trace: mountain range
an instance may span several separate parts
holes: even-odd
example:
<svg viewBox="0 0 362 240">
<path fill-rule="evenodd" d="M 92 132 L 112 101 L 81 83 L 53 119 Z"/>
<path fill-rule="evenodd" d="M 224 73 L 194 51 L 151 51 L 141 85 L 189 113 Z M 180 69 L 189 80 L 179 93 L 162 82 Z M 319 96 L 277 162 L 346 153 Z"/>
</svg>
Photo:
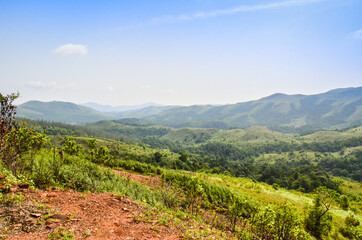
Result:
<svg viewBox="0 0 362 240">
<path fill-rule="evenodd" d="M 83 106 L 68 102 L 55 101 L 49 102 L 33 101 L 29 101 L 18 106 L 17 111 L 17 116 L 36 120 L 45 120 L 73 124 L 83 124 L 89 122 L 94 122 L 107 119 L 116 119 L 116 117 L 106 113 L 100 112 L 88 107 Z"/>
<path fill-rule="evenodd" d="M 352 88 L 335 89 L 325 93 L 310 95 L 290 95 L 278 93 L 258 100 L 224 105 L 163 106 L 147 104 L 143 108 L 139 106 L 110 108 L 95 104 L 89 104 L 83 106 L 72 103 L 60 102 L 48 102 L 30 101 L 18 106 L 18 116 L 33 119 L 40 119 L 75 124 L 81 124 L 103 120 L 116 120 L 122 119 L 128 123 L 132 123 L 135 119 L 142 119 L 142 123 L 150 125 L 161 125 L 178 128 L 185 127 L 214 128 L 224 129 L 235 128 L 247 128 L 256 125 L 265 126 L 271 129 L 286 132 L 302 132 L 326 129 L 339 129 L 362 125 L 362 87 Z M 89 107 L 92 106 L 102 112 Z M 124 110 L 112 111 L 115 109 L 122 109 Z"/>
<path fill-rule="evenodd" d="M 144 108 L 154 106 L 158 107 L 163 106 L 163 105 L 150 102 L 148 103 L 138 105 L 124 106 L 120 106 L 102 105 L 97 103 L 91 102 L 87 102 L 89 103 L 80 104 L 80 105 L 91 108 L 98 111 L 103 112 L 123 112 L 127 111 L 143 109 Z"/>
</svg>

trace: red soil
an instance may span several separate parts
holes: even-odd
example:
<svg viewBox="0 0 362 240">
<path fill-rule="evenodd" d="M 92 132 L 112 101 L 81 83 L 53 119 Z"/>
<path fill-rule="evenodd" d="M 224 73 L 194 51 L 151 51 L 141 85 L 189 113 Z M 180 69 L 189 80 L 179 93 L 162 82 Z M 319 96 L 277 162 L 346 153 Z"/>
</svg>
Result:
<svg viewBox="0 0 362 240">
<path fill-rule="evenodd" d="M 47 205 L 53 209 L 59 215 L 53 215 L 54 221 L 49 220 L 45 222 L 44 217 L 44 213 L 29 215 L 23 219 L 16 219 L 16 216 L 25 215 L 19 212 L 26 211 L 19 208 L 9 211 L 14 213 L 15 219 L 18 223 L 9 225 L 9 229 L 7 233 L 8 239 L 16 240 L 37 239 L 47 239 L 47 236 L 53 232 L 59 227 L 63 227 L 68 231 L 73 231 L 75 239 L 122 239 L 127 240 L 140 239 L 182 239 L 175 228 L 170 227 L 166 227 L 156 222 L 140 222 L 135 220 L 134 215 L 140 215 L 146 209 L 125 196 L 119 197 L 109 193 L 87 194 L 82 194 L 77 192 L 60 190 L 56 189 L 48 191 L 33 191 L 25 189 L 23 195 L 27 197 L 24 202 L 25 210 L 29 204 L 39 205 L 39 201 Z M 31 229 L 30 232 L 26 232 L 27 226 Z M 39 223 L 42 219 L 43 225 Z"/>
</svg>

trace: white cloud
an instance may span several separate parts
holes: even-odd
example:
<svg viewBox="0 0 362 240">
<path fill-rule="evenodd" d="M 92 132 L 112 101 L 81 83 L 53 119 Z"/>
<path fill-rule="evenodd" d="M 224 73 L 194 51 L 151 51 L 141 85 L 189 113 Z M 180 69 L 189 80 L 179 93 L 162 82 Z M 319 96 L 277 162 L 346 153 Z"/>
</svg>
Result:
<svg viewBox="0 0 362 240">
<path fill-rule="evenodd" d="M 252 12 L 271 9 L 286 7 L 296 6 L 309 4 L 316 3 L 324 1 L 329 1 L 327 0 L 287 0 L 289 1 L 284 1 L 255 5 L 243 5 L 228 9 L 220 9 L 207 12 L 197 12 L 193 14 L 168 15 L 153 19 L 149 22 L 152 24 L 156 24 L 165 22 L 178 21 L 187 21 L 217 17 L 225 15 L 230 15 L 245 12 Z"/>
<path fill-rule="evenodd" d="M 362 40 L 362 29 L 356 31 L 352 33 L 351 32 L 351 37 L 355 39 Z"/>
<path fill-rule="evenodd" d="M 57 89 L 58 87 L 56 83 L 57 82 L 48 82 L 34 81 L 30 81 L 32 82 L 28 82 L 28 85 L 35 88 L 53 89 Z"/>
<path fill-rule="evenodd" d="M 248 12 L 252 12 L 273 9 L 312 4 L 320 2 L 331 1 L 329 0 L 287 0 L 285 1 L 281 1 L 269 3 L 253 5 L 242 5 L 227 9 L 219 9 L 211 11 L 205 12 L 200 11 L 193 14 L 166 15 L 154 18 L 147 21 L 141 22 L 134 24 L 120 27 L 112 29 L 112 31 L 122 31 L 126 30 L 139 28 L 151 25 L 163 24 L 164 23 L 185 21 L 189 21 L 209 18 Z"/>
<path fill-rule="evenodd" d="M 60 46 L 54 50 L 53 51 L 54 54 L 57 54 L 63 56 L 67 56 L 78 55 L 83 56 L 88 54 L 88 51 L 87 46 L 78 44 L 68 44 Z"/>
<path fill-rule="evenodd" d="M 65 86 L 58 85 L 57 83 L 53 81 L 51 82 L 33 81 L 31 81 L 26 84 L 31 87 L 41 89 L 49 89 L 47 90 L 54 89 L 58 90 L 74 88 L 76 86 L 72 84 Z"/>
</svg>

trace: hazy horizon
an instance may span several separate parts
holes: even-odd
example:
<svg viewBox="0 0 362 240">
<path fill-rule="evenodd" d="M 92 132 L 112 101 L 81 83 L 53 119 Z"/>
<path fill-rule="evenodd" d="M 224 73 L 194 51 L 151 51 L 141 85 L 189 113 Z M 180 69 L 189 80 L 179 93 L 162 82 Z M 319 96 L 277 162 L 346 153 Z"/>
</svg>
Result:
<svg viewBox="0 0 362 240">
<path fill-rule="evenodd" d="M 65 1 L 57 2 L 31 1 L 0 1 L 0 84 L 4 93 L 19 91 L 21 95 L 18 104 L 31 100 L 50 101 L 54 100 L 78 103 L 94 102 L 104 105 L 137 105 L 150 102 L 166 105 L 229 104 L 254 100 L 277 93 L 312 95 L 339 88 L 362 86 L 362 20 L 361 16 L 362 2 L 355 0 L 266 0 L 260 1 L 240 0 L 218 1 L 214 0 L 182 1 L 139 1 L 130 2 L 118 1 Z"/>
</svg>

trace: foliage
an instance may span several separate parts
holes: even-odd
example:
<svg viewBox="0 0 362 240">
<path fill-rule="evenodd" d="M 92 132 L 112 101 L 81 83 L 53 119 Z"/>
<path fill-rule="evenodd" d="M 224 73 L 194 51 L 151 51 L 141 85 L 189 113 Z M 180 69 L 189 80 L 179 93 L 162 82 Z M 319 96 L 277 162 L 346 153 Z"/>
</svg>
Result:
<svg viewBox="0 0 362 240">
<path fill-rule="evenodd" d="M 302 239 L 310 239 L 309 235 L 305 231 L 303 228 L 303 219 L 299 215 L 296 208 L 286 203 L 272 207 L 273 206 L 269 206 L 263 207 L 256 215 L 252 220 L 252 229 L 254 236 L 256 236 L 260 239 L 281 239 L 285 240 Z"/>
<path fill-rule="evenodd" d="M 74 240 L 74 235 L 73 231 L 69 231 L 62 227 L 58 227 L 54 232 L 51 233 L 46 237 L 50 240 L 58 240 L 56 239 L 65 240 Z"/>
<path fill-rule="evenodd" d="M 329 212 L 330 211 L 334 196 L 333 197 L 333 192 L 325 188 L 320 188 L 316 190 L 317 195 L 314 201 L 314 206 L 309 210 L 308 215 L 306 219 L 306 229 L 315 237 L 320 240 L 323 235 L 328 235 L 331 229 L 332 221 L 332 217 Z"/>
<path fill-rule="evenodd" d="M 84 158 L 78 156 L 74 156 L 66 154 L 63 156 L 55 150 L 50 150 L 44 149 L 35 159 L 33 172 L 31 176 L 36 186 L 42 188 L 46 188 L 54 184 L 60 186 L 73 189 L 84 192 L 112 192 L 126 195 L 136 200 L 144 201 L 152 205 L 158 204 L 161 200 L 160 195 L 151 191 L 149 188 L 137 182 L 122 177 L 96 164 L 91 162 Z"/>
<path fill-rule="evenodd" d="M 5 139 L 8 133 L 9 133 L 13 130 L 12 129 L 17 127 L 17 125 L 15 121 L 16 110 L 16 106 L 14 104 L 13 106 L 13 101 L 19 97 L 19 93 L 15 94 L 15 93 L 7 95 L 4 95 L 0 93 L 0 107 L 1 105 L 0 114 L 0 154 L 4 151 L 6 146 Z"/>
<path fill-rule="evenodd" d="M 0 156 L 4 164 L 11 170 L 13 174 L 17 176 L 23 173 L 26 167 L 29 167 L 31 172 L 33 167 L 34 157 L 37 151 L 39 151 L 46 141 L 46 136 L 42 133 L 38 133 L 32 128 L 28 128 L 25 124 L 21 124 L 20 127 L 15 127 L 5 136 L 4 141 L 5 144 L 4 151 L 1 152 Z"/>
<path fill-rule="evenodd" d="M 352 215 L 348 215 L 350 216 L 347 216 L 344 223 L 345 223 L 345 226 L 344 226 L 339 229 L 343 236 L 349 239 L 354 239 L 358 240 L 362 239 L 362 229 L 361 229 L 359 220 L 354 216 Z"/>
</svg>

